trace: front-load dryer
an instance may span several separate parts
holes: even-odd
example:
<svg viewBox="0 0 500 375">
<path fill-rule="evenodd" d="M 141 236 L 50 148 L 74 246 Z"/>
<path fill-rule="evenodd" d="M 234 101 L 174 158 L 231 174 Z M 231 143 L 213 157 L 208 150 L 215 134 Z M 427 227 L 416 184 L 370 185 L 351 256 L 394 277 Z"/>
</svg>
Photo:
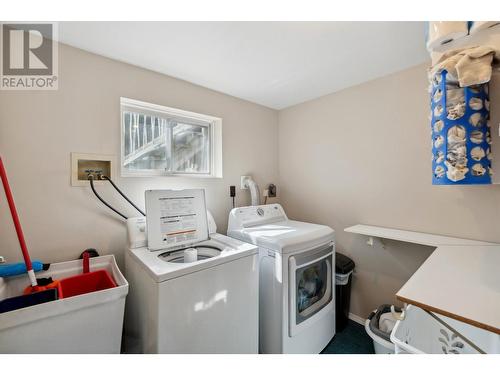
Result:
<svg viewBox="0 0 500 375">
<path fill-rule="evenodd" d="M 259 352 L 264 353 L 320 353 L 335 335 L 335 304 L 334 263 L 335 255 L 334 230 L 327 226 L 296 221 L 288 219 L 281 205 L 277 204 L 234 208 L 229 215 L 228 236 L 259 246 Z"/>
</svg>

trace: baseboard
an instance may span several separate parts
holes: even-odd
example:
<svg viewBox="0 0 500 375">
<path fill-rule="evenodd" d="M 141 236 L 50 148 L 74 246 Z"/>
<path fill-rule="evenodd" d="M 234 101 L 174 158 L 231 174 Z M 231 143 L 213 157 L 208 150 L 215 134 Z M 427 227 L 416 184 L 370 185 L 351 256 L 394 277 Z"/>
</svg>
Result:
<svg viewBox="0 0 500 375">
<path fill-rule="evenodd" d="M 366 319 L 360 317 L 350 312 L 348 316 L 349 319 L 353 321 L 362 325 L 364 325 Z"/>
</svg>

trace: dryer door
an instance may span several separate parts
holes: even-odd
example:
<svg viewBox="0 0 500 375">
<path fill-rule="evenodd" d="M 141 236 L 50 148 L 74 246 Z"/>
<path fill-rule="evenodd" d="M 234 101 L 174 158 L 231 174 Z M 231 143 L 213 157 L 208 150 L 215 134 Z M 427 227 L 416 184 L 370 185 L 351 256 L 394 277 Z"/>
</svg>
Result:
<svg viewBox="0 0 500 375">
<path fill-rule="evenodd" d="M 312 250 L 289 257 L 289 320 L 290 326 L 289 335 L 293 336 L 323 317 L 329 311 L 333 308 L 333 259 L 334 251 L 333 244 L 329 244 Z"/>
</svg>

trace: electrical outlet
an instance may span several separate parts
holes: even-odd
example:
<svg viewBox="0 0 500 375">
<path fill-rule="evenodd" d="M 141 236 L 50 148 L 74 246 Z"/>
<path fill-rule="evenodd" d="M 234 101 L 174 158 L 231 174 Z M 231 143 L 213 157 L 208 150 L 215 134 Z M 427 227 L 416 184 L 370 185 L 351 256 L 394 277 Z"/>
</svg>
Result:
<svg viewBox="0 0 500 375">
<path fill-rule="evenodd" d="M 247 180 L 252 178 L 252 177 L 248 175 L 246 176 L 241 176 L 240 187 L 241 190 L 248 190 Z"/>
<path fill-rule="evenodd" d="M 277 190 L 276 185 L 272 184 L 269 184 L 267 189 L 268 193 L 267 197 L 276 197 L 277 193 Z"/>
<path fill-rule="evenodd" d="M 81 153 L 71 153 L 71 186 L 88 186 L 88 170 L 101 171 L 102 174 L 114 179 L 114 174 L 115 156 L 113 155 L 85 154 Z M 96 179 L 95 183 L 104 183 L 101 181 L 97 181 Z"/>
</svg>

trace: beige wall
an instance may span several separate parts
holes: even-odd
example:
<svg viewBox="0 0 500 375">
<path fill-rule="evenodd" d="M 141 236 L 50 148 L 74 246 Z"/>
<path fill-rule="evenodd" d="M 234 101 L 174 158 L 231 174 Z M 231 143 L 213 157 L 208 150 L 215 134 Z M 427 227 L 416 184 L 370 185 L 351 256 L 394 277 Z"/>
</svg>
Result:
<svg viewBox="0 0 500 375">
<path fill-rule="evenodd" d="M 357 266 L 353 284 L 351 312 L 363 317 L 380 304 L 394 301 L 394 294 L 431 252 L 431 248 L 386 241 L 386 248 L 367 246 L 361 236 L 345 233 L 344 228 L 359 223 L 391 227 L 482 240 L 500 242 L 500 186 L 431 186 L 431 149 L 426 70 L 426 65 L 419 66 L 280 111 L 279 116 L 279 161 L 281 200 L 291 218 L 327 224 L 336 230 L 338 251 L 352 256 Z"/>
<path fill-rule="evenodd" d="M 229 184 L 239 185 L 240 174 L 253 174 L 259 184 L 277 183 L 281 201 L 291 218 L 327 224 L 336 230 L 338 250 L 353 257 L 357 265 L 353 288 L 351 312 L 363 316 L 382 302 L 394 302 L 394 294 L 431 252 L 431 248 L 388 241 L 369 248 L 362 237 L 342 232 L 345 227 L 358 223 L 363 223 L 500 242 L 500 186 L 436 187 L 431 185 L 430 150 L 426 73 L 424 65 L 338 92 L 279 112 L 153 72 L 61 45 L 59 90 L 52 92 L 0 92 L 0 154 L 4 157 L 32 257 L 48 261 L 59 261 L 74 258 L 86 247 L 96 247 L 103 253 L 115 253 L 121 260 L 126 234 L 123 222 L 96 200 L 88 188 L 70 187 L 70 152 L 101 153 L 119 155 L 119 97 L 123 96 L 216 116 L 223 118 L 224 179 L 150 178 L 118 178 L 117 182 L 129 196 L 143 206 L 143 191 L 148 188 L 206 187 L 208 208 L 213 212 L 221 233 L 225 232 L 230 202 L 228 195 Z M 0 198 L 0 253 L 10 261 L 22 259 L 5 200 Z M 137 215 L 106 185 L 98 188 L 104 196 L 129 215 Z M 237 189 L 239 206 L 249 204 L 248 194 Z"/>
<path fill-rule="evenodd" d="M 59 50 L 59 90 L 51 92 L 33 91 L 0 91 L 0 153 L 4 159 L 32 257 L 52 262 L 74 258 L 85 248 L 94 247 L 105 253 L 116 253 L 120 259 L 126 244 L 125 226 L 122 220 L 97 201 L 88 188 L 70 187 L 70 152 L 113 154 L 118 157 L 120 150 L 120 117 L 119 98 L 122 96 L 223 118 L 223 179 L 192 179 L 172 177 L 150 178 L 118 178 L 117 182 L 132 199 L 143 206 L 145 188 L 205 187 L 208 207 L 212 212 L 221 231 L 225 233 L 230 206 L 229 185 L 239 185 L 240 174 L 252 174 L 261 186 L 271 182 L 278 183 L 277 136 L 277 112 L 273 110 L 179 80 L 62 45 Z M 19 246 L 2 192 L 0 196 L 0 253 L 10 261 L 21 259 Z M 118 199 L 109 185 L 98 188 L 104 196 L 129 215 L 138 215 L 122 200 Z M 237 188 L 237 202 L 243 205 L 249 202 L 248 194 Z"/>
</svg>

